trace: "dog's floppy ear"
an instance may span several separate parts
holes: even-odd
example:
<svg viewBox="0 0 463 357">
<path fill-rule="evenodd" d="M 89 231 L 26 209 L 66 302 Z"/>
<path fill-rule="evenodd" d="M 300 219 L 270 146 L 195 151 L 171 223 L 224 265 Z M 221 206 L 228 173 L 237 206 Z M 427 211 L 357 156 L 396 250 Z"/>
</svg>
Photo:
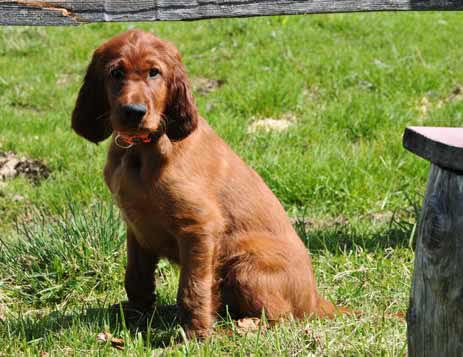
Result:
<svg viewBox="0 0 463 357">
<path fill-rule="evenodd" d="M 104 71 L 102 67 L 100 50 L 96 50 L 89 65 L 72 114 L 72 127 L 76 133 L 90 141 L 96 143 L 102 141 L 112 134 L 112 130 L 109 118 L 109 106 L 104 85 Z"/>
<path fill-rule="evenodd" d="M 181 140 L 188 136 L 197 126 L 198 120 L 198 114 L 184 68 L 179 55 L 177 54 L 174 62 L 175 69 L 172 78 L 169 83 L 169 87 L 168 100 L 166 109 L 167 125 L 166 133 L 170 140 L 175 141 Z"/>
</svg>

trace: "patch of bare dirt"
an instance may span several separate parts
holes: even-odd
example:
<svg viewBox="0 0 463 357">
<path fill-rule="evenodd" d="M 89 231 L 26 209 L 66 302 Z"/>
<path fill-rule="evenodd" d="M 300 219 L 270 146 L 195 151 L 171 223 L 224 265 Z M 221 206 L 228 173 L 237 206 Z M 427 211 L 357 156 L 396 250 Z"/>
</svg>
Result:
<svg viewBox="0 0 463 357">
<path fill-rule="evenodd" d="M 25 157 L 21 157 L 12 152 L 6 152 L 0 151 L 0 181 L 4 181 L 21 175 L 27 178 L 35 184 L 41 183 L 40 181 L 49 177 L 51 171 L 42 161 L 29 159 Z"/>
<path fill-rule="evenodd" d="M 269 132 L 273 131 L 277 132 L 281 132 L 285 131 L 296 123 L 296 118 L 294 114 L 290 113 L 286 113 L 279 118 L 264 118 L 251 121 L 253 122 L 249 126 L 247 130 L 248 133 L 254 133 L 258 131 Z"/>
<path fill-rule="evenodd" d="M 6 321 L 5 314 L 5 310 L 7 309 L 3 306 L 4 305 L 0 303 L 0 322 Z"/>
<path fill-rule="evenodd" d="M 452 92 L 446 99 L 447 102 L 451 102 L 462 101 L 463 99 L 463 87 L 459 85 L 457 85 L 453 90 Z"/>
<path fill-rule="evenodd" d="M 319 87 L 317 86 L 312 86 L 309 88 L 305 88 L 302 93 L 302 94 L 308 101 L 316 103 L 320 102 L 321 95 L 321 91 Z"/>
<path fill-rule="evenodd" d="M 420 99 L 417 104 L 417 109 L 419 113 L 419 117 L 420 121 L 426 121 L 429 117 L 429 113 L 435 109 L 439 109 L 450 103 L 454 103 L 456 102 L 463 101 L 463 87 L 457 84 L 448 96 L 440 96 L 434 92 L 429 92 Z"/>
<path fill-rule="evenodd" d="M 310 347 L 316 347 L 320 349 L 324 348 L 326 344 L 326 336 L 321 330 L 315 329 L 309 324 L 304 328 L 304 333 L 309 337 L 311 341 L 310 340 L 312 346 Z"/>
<path fill-rule="evenodd" d="M 56 85 L 61 87 L 65 87 L 77 80 L 77 74 L 73 73 L 60 73 L 56 81 Z"/>
<path fill-rule="evenodd" d="M 291 222 L 293 225 L 302 226 L 309 230 L 313 231 L 317 230 L 337 227 L 344 226 L 350 224 L 347 218 L 343 216 L 334 217 L 329 219 L 314 219 L 303 217 L 291 218 Z"/>
<path fill-rule="evenodd" d="M 343 216 L 334 217 L 321 219 L 316 218 L 300 217 L 291 218 L 291 223 L 296 226 L 303 227 L 309 231 L 315 231 L 325 229 L 330 229 L 345 226 L 350 224 L 349 220 Z M 381 224 L 390 223 L 394 218 L 394 213 L 390 211 L 381 211 L 377 212 L 369 213 L 360 217 L 363 220 L 367 220 L 375 224 Z M 402 220 L 404 218 L 396 212 L 396 218 L 400 216 Z"/>
<path fill-rule="evenodd" d="M 394 213 L 390 211 L 383 211 L 381 212 L 376 212 L 368 214 L 365 218 L 366 218 L 375 222 L 380 223 L 390 223 L 394 216 Z"/>
<path fill-rule="evenodd" d="M 190 79 L 192 87 L 193 90 L 198 93 L 202 95 L 206 95 L 217 90 L 219 88 L 223 86 L 225 82 L 224 80 L 217 80 L 200 77 L 194 77 Z"/>
</svg>

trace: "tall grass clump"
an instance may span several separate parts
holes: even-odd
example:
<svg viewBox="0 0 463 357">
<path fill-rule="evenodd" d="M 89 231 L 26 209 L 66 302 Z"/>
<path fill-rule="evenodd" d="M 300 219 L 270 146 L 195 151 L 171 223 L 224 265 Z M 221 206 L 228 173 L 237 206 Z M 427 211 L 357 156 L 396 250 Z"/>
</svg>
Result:
<svg viewBox="0 0 463 357">
<path fill-rule="evenodd" d="M 49 304 L 60 304 L 89 294 L 94 291 L 101 291 L 110 287 L 113 281 L 119 281 L 122 273 L 123 260 L 122 249 L 125 235 L 123 225 L 115 208 L 107 204 L 99 203 L 83 209 L 68 201 L 67 208 L 60 215 L 50 217 L 45 209 L 37 210 L 30 221 L 16 225 L 18 238 L 9 242 L 0 240 L 0 278 L 3 282 L 4 289 L 10 297 L 19 299 L 24 303 L 39 307 Z"/>
</svg>

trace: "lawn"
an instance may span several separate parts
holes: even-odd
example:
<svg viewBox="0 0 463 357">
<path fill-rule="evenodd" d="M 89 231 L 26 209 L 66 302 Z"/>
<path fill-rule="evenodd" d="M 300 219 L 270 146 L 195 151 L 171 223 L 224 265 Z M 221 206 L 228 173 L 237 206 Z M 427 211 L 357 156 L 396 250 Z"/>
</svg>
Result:
<svg viewBox="0 0 463 357">
<path fill-rule="evenodd" d="M 47 354 L 51 356 L 74 355 L 232 355 L 403 356 L 406 352 L 406 325 L 403 319 L 390 317 L 407 309 L 413 264 L 414 232 L 425 187 L 428 163 L 403 150 L 401 140 L 406 125 L 461 126 L 463 110 L 463 36 L 460 14 L 449 12 L 427 13 L 374 13 L 203 20 L 195 22 L 97 24 L 68 28 L 38 27 L 0 27 L 0 152 L 9 152 L 43 162 L 50 170 L 49 178 L 33 181 L 22 175 L 0 183 L 0 356 Z M 133 27 L 147 29 L 175 43 L 182 53 L 201 114 L 247 163 L 258 171 L 284 205 L 311 254 L 321 293 L 337 304 L 361 311 L 360 316 L 342 316 L 333 320 L 287 321 L 269 329 L 245 331 L 225 317 L 217 322 L 214 335 L 208 341 L 183 343 L 183 332 L 176 323 L 174 309 L 178 269 L 163 260 L 157 272 L 159 308 L 153 316 L 122 316 L 108 307 L 125 299 L 123 284 L 125 259 L 124 226 L 103 182 L 102 173 L 108 142 L 97 145 L 89 144 L 70 130 L 70 117 L 80 84 L 93 50 L 107 38 Z M 284 131 L 249 130 L 257 123 L 270 118 L 289 124 Z"/>
</svg>

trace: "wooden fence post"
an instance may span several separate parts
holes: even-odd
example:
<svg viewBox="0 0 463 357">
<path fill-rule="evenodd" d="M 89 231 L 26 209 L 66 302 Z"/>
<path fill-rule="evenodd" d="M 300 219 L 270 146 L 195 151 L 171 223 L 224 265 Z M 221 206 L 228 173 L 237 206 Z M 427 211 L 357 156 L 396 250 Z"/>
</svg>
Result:
<svg viewBox="0 0 463 357">
<path fill-rule="evenodd" d="M 463 356 L 463 128 L 410 127 L 405 130 L 403 141 L 404 147 L 431 162 L 426 193 L 423 205 L 418 229 L 413 280 L 409 307 L 407 314 L 407 332 L 409 356 Z"/>
</svg>

